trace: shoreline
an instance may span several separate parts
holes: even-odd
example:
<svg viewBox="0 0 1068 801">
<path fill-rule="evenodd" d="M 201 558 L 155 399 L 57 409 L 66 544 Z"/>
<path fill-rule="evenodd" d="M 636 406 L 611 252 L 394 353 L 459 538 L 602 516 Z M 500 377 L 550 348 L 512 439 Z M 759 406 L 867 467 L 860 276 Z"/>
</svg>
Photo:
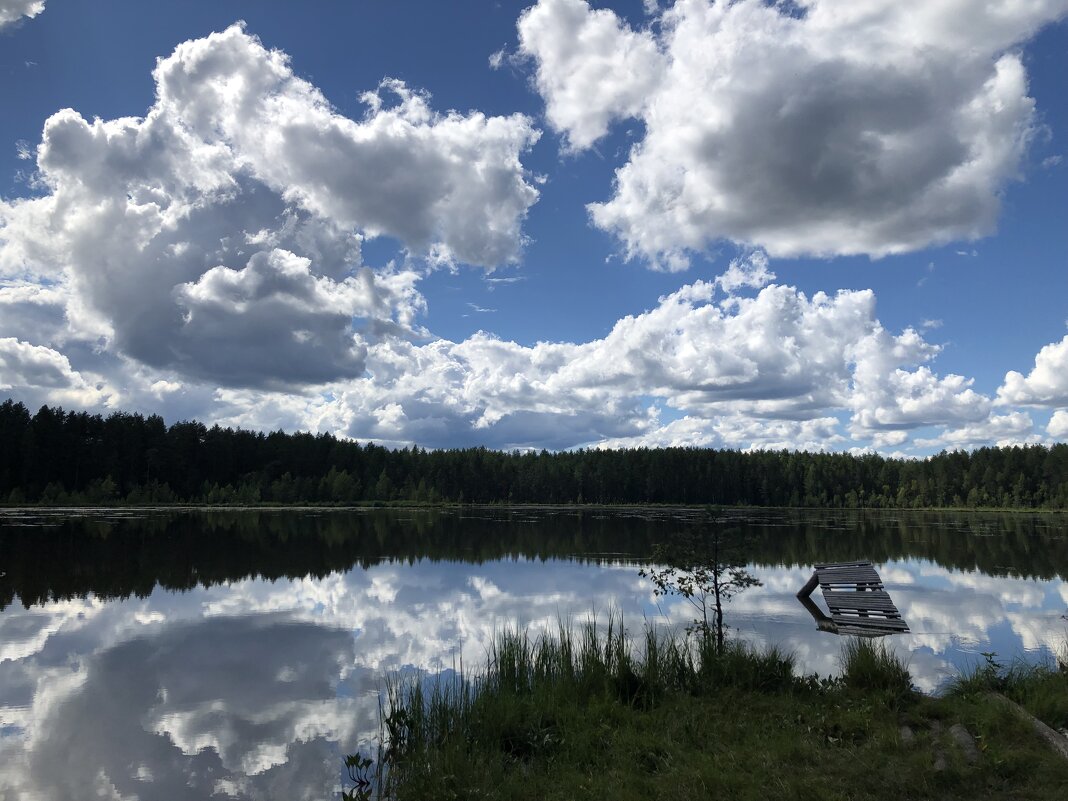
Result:
<svg viewBox="0 0 1068 801">
<path fill-rule="evenodd" d="M 531 640 L 517 628 L 497 636 L 483 672 L 473 677 L 432 675 L 388 682 L 378 751 L 348 757 L 379 793 L 348 798 L 413 799 L 451 797 L 530 799 L 767 798 L 1016 798 L 1059 799 L 1068 783 L 1068 738 L 1045 724 L 1068 725 L 1068 666 L 996 669 L 990 663 L 962 676 L 941 696 L 926 696 L 913 689 L 907 666 L 876 640 L 845 641 L 840 678 L 795 675 L 793 656 L 773 648 L 760 650 L 730 640 L 722 650 L 700 641 L 672 639 L 647 628 L 644 649 L 635 654 L 625 633 L 610 621 Z M 1034 720 L 1042 718 L 1047 738 L 1037 735 Z"/>
<path fill-rule="evenodd" d="M 7 512 L 30 512 L 43 510 L 76 512 L 88 510 L 101 511 L 141 510 L 154 511 L 359 511 L 404 509 L 427 510 L 462 510 L 466 509 L 524 511 L 632 511 L 646 509 L 660 511 L 694 512 L 709 509 L 709 504 L 618 504 L 486 503 L 431 502 L 399 501 L 369 501 L 355 504 L 337 504 L 328 502 L 239 504 L 158 503 L 150 504 L 9 505 L 0 503 L 0 514 Z M 714 505 L 720 511 L 775 511 L 817 513 L 821 512 L 879 514 L 924 513 L 1031 514 L 1068 515 L 1068 509 L 1037 507 L 875 507 Z"/>
</svg>

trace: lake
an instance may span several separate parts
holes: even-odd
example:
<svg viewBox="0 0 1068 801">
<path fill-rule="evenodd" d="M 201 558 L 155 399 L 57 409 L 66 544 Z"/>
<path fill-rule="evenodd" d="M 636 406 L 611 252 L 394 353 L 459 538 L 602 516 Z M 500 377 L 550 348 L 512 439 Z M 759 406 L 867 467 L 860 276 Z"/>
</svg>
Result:
<svg viewBox="0 0 1068 801">
<path fill-rule="evenodd" d="M 682 600 L 657 598 L 637 570 L 656 543 L 687 527 L 704 525 L 703 512 L 692 510 L 329 510 L 276 511 L 0 510 L 0 801 L 256 799 L 324 799 L 337 792 L 343 754 L 355 751 L 378 731 L 380 692 L 385 675 L 479 666 L 495 631 L 519 621 L 533 632 L 556 630 L 559 621 L 615 610 L 637 634 L 648 621 L 681 628 L 692 614 Z M 915 685 L 932 693 L 958 670 L 995 651 L 1001 659 L 1045 660 L 1068 639 L 1068 515 L 756 510 L 726 512 L 745 543 L 750 572 L 764 583 L 734 598 L 725 612 L 732 636 L 791 650 L 805 672 L 836 673 L 841 637 L 820 630 L 795 596 L 818 562 L 871 559 L 912 631 L 885 639 L 909 660 Z"/>
</svg>

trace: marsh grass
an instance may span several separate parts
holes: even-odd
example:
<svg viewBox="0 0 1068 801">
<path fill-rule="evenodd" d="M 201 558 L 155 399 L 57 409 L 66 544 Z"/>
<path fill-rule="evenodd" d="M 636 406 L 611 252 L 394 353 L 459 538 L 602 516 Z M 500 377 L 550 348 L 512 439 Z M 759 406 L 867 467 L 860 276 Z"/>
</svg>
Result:
<svg viewBox="0 0 1068 801">
<path fill-rule="evenodd" d="M 998 661 L 996 653 L 983 653 L 984 660 L 963 671 L 950 684 L 947 693 L 950 697 L 973 698 L 989 692 L 998 692 L 1018 703 L 1036 717 L 1056 729 L 1068 731 L 1068 640 L 1056 655 L 1038 664 L 1015 659 L 1005 663 Z"/>
<path fill-rule="evenodd" d="M 502 630 L 494 639 L 482 670 L 393 679 L 388 685 L 382 713 L 382 745 L 373 768 L 376 796 L 392 799 L 484 798 L 489 799 L 616 799 L 620 801 L 708 797 L 885 798 L 1061 797 L 1058 787 L 1068 786 L 1068 767 L 1046 753 L 1019 724 L 971 699 L 928 699 L 911 690 L 907 667 L 880 643 L 847 640 L 842 656 L 843 677 L 796 676 L 793 655 L 729 640 L 721 653 L 712 641 L 678 636 L 649 627 L 633 639 L 617 617 L 604 621 L 561 625 L 554 635 L 536 636 L 519 629 Z M 978 735 L 986 758 L 977 766 L 966 765 L 932 723 L 935 719 L 947 726 L 961 719 Z M 951 756 L 947 771 L 934 772 L 931 756 L 936 743 Z M 912 745 L 903 742 L 899 732 L 905 722 L 917 732 Z"/>
<path fill-rule="evenodd" d="M 851 638 L 844 642 L 841 655 L 842 681 L 846 688 L 863 692 L 883 694 L 886 700 L 892 703 L 906 699 L 912 691 L 911 679 L 907 664 L 894 653 L 883 640 Z"/>
</svg>

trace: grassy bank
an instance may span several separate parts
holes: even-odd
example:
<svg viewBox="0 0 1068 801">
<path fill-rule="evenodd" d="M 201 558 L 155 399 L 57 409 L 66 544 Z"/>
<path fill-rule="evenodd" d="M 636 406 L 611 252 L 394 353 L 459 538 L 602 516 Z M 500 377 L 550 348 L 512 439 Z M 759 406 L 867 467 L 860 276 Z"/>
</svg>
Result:
<svg viewBox="0 0 1068 801">
<path fill-rule="evenodd" d="M 799 677 L 790 654 L 731 643 L 721 652 L 650 631 L 636 648 L 616 621 L 537 640 L 515 631 L 498 637 L 479 678 L 426 680 L 392 684 L 383 725 L 386 746 L 362 772 L 376 775 L 378 795 L 398 799 L 540 799 L 821 798 L 1063 798 L 1068 784 L 1068 763 L 1037 740 L 1027 723 L 974 688 L 931 699 L 911 690 L 907 668 L 875 641 L 845 641 L 841 678 Z M 970 734 L 961 743 L 958 723 Z"/>
<path fill-rule="evenodd" d="M 1036 665 L 1017 660 L 1001 663 L 995 654 L 984 654 L 984 661 L 962 675 L 949 686 L 948 696 L 965 701 L 974 701 L 992 692 L 1001 694 L 1018 704 L 1038 719 L 1060 732 L 1068 731 L 1068 647 L 1064 647 L 1056 660 Z"/>
</svg>

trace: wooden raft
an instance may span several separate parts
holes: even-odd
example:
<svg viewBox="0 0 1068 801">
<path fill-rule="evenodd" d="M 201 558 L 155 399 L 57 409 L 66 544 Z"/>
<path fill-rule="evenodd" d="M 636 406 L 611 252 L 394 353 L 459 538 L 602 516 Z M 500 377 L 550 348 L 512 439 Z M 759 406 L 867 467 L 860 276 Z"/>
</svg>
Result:
<svg viewBox="0 0 1068 801">
<path fill-rule="evenodd" d="M 872 635 L 910 631 L 885 588 L 877 572 L 870 561 L 850 562 L 815 565 L 815 573 L 798 595 L 804 601 L 819 585 L 830 612 L 830 621 L 839 633 Z"/>
</svg>

